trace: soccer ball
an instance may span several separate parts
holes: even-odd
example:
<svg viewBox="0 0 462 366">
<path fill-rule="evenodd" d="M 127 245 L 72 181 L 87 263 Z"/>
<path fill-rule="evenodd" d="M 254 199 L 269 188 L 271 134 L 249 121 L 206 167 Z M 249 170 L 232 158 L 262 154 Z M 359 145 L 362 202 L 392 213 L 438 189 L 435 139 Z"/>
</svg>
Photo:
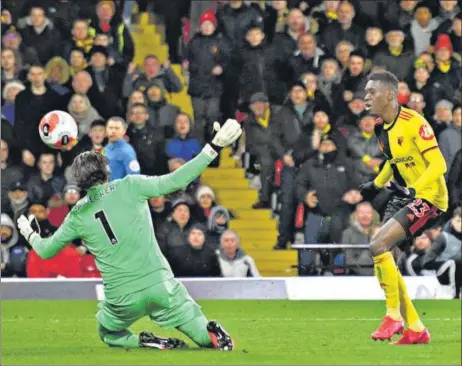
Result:
<svg viewBox="0 0 462 366">
<path fill-rule="evenodd" d="M 54 149 L 70 149 L 77 143 L 78 127 L 73 117 L 69 114 L 63 111 L 56 110 L 48 113 L 41 119 L 39 126 L 39 133 L 42 140 L 46 145 Z"/>
</svg>

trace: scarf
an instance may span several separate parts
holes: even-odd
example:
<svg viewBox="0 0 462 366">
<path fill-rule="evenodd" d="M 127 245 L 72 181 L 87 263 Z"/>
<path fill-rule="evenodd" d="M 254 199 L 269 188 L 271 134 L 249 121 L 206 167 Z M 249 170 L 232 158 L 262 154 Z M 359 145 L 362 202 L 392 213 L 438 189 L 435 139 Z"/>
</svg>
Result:
<svg viewBox="0 0 462 366">
<path fill-rule="evenodd" d="M 451 67 L 451 62 L 449 61 L 445 61 L 447 62 L 438 62 L 438 68 L 441 72 L 446 73 L 448 73 L 450 71 Z"/>
<path fill-rule="evenodd" d="M 83 40 L 74 40 L 75 46 L 84 50 L 85 54 L 89 54 L 88 53 L 93 46 L 94 40 L 95 39 L 89 36 Z"/>
<path fill-rule="evenodd" d="M 398 47 L 388 47 L 390 54 L 396 57 L 400 56 L 401 55 L 403 50 L 403 46 L 402 45 Z"/>
<path fill-rule="evenodd" d="M 269 124 L 270 114 L 270 108 L 268 108 L 263 116 L 257 118 L 257 121 L 262 127 L 267 128 Z"/>
</svg>

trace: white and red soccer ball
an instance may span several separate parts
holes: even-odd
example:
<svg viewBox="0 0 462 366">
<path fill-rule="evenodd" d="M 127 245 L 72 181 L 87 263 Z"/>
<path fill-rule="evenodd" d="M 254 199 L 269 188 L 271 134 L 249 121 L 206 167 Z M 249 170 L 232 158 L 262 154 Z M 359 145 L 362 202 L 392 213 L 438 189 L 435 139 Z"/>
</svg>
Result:
<svg viewBox="0 0 462 366">
<path fill-rule="evenodd" d="M 78 129 L 77 124 L 71 115 L 63 111 L 56 110 L 48 113 L 41 119 L 39 126 L 39 131 L 42 141 L 48 146 L 54 149 L 70 149 L 77 143 Z"/>
</svg>

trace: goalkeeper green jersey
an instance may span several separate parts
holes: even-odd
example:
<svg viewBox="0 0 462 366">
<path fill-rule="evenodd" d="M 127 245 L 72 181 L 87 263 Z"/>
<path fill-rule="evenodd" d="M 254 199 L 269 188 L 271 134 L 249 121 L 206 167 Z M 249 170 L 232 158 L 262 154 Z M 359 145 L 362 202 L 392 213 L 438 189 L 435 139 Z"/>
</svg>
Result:
<svg viewBox="0 0 462 366">
<path fill-rule="evenodd" d="M 31 245 L 42 258 L 51 258 L 74 239 L 81 238 L 93 255 L 104 282 L 105 296 L 109 299 L 133 293 L 167 280 L 173 277 L 170 267 L 160 250 L 156 240 L 148 204 L 148 198 L 164 195 L 183 188 L 199 176 L 213 159 L 207 153 L 201 152 L 198 156 L 171 174 L 151 177 L 140 175 L 131 175 L 119 180 L 92 187 L 84 198 L 79 201 L 67 216 L 63 223 L 52 237 L 40 239 L 39 235 L 32 235 Z"/>
</svg>

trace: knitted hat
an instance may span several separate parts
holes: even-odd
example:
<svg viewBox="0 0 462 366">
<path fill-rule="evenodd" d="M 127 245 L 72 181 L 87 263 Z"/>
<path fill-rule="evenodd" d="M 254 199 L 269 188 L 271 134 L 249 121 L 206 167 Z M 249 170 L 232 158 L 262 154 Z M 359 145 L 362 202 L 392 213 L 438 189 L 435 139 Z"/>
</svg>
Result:
<svg viewBox="0 0 462 366">
<path fill-rule="evenodd" d="M 202 195 L 210 195 L 212 198 L 212 200 L 215 200 L 215 195 L 213 191 L 210 187 L 203 185 L 198 188 L 196 192 L 196 200 L 199 201 Z"/>
<path fill-rule="evenodd" d="M 27 184 L 24 179 L 19 179 L 11 183 L 8 189 L 10 192 L 19 191 L 28 191 Z"/>
<path fill-rule="evenodd" d="M 269 102 L 268 97 L 262 92 L 255 92 L 251 97 L 249 102 L 250 106 L 251 104 L 260 102 L 267 103 Z"/>
<path fill-rule="evenodd" d="M 435 51 L 437 51 L 442 48 L 446 48 L 447 49 L 452 53 L 453 50 L 451 41 L 449 35 L 445 34 L 440 34 L 437 39 L 435 46 Z"/>
<path fill-rule="evenodd" d="M 77 185 L 73 184 L 69 184 L 65 185 L 63 192 L 64 194 L 68 191 L 73 190 L 76 192 L 80 193 L 81 190 L 80 189 Z"/>
<path fill-rule="evenodd" d="M 203 22 L 208 21 L 212 22 L 212 23 L 216 28 L 217 24 L 217 19 L 215 15 L 212 10 L 208 9 L 207 10 L 203 12 L 199 19 L 199 22 L 201 26 Z"/>
</svg>

